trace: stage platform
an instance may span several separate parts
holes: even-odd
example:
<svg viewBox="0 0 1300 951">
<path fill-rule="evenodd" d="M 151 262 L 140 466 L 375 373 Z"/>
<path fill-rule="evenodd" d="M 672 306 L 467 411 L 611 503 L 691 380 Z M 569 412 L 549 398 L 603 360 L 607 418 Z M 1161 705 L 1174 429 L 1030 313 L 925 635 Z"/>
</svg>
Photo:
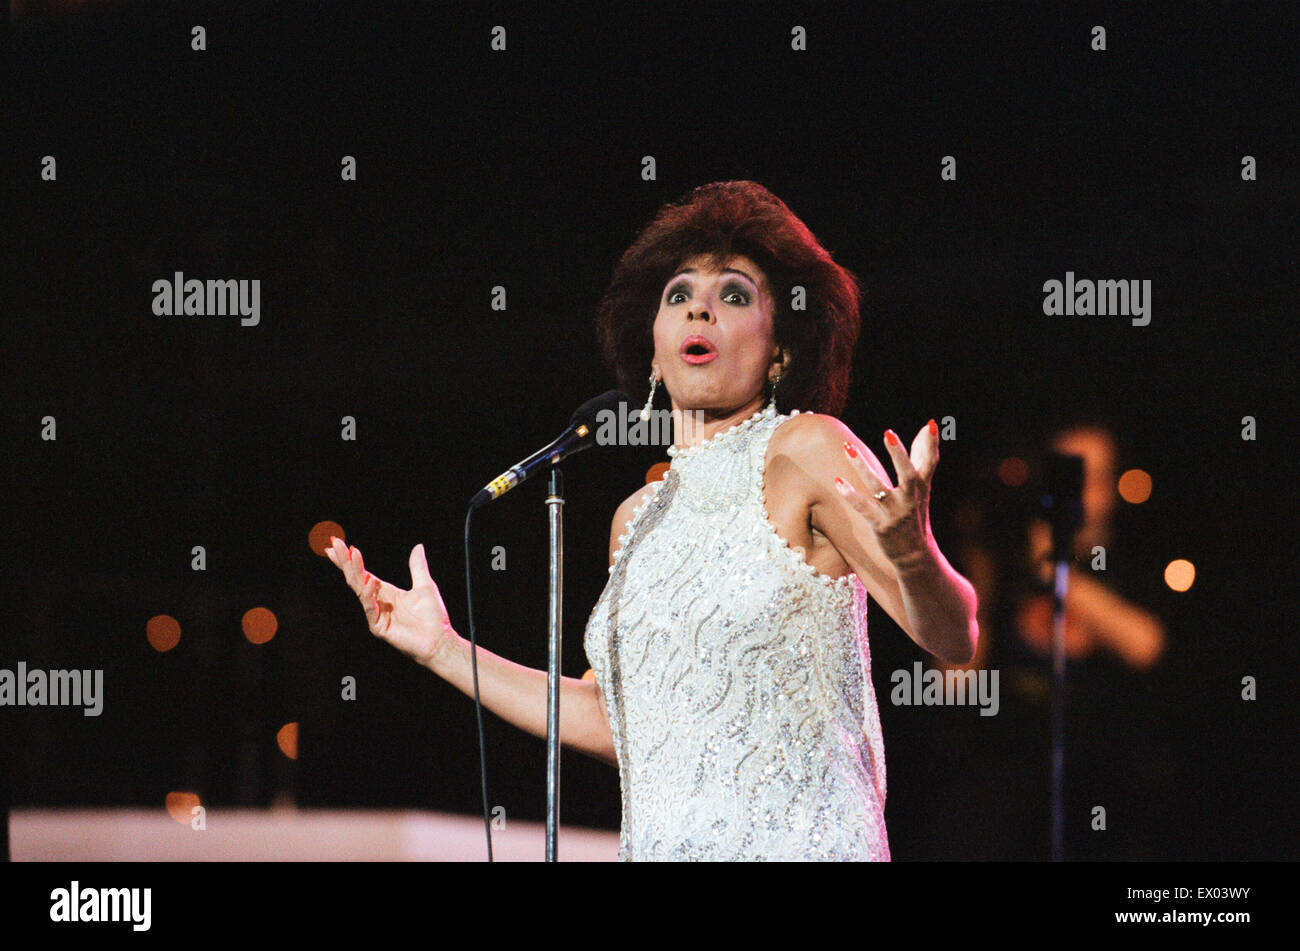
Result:
<svg viewBox="0 0 1300 951">
<path fill-rule="evenodd" d="M 482 817 L 413 811 L 319 810 L 284 808 L 257 810 L 211 808 L 206 811 L 203 831 L 178 823 L 162 809 L 13 809 L 10 819 L 11 859 L 18 861 L 486 861 L 486 837 Z M 496 861 L 544 861 L 545 831 L 542 824 L 506 820 L 505 828 L 493 829 L 493 854 Z M 561 826 L 556 851 L 560 861 L 617 861 L 618 832 Z"/>
</svg>

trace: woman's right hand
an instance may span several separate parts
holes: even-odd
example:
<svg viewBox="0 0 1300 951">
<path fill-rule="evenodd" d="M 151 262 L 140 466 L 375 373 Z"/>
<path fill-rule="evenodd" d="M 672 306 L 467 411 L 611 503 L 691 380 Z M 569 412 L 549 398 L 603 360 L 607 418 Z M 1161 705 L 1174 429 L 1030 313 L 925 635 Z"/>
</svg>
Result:
<svg viewBox="0 0 1300 951">
<path fill-rule="evenodd" d="M 431 670 L 439 658 L 448 654 L 459 636 L 452 627 L 439 591 L 430 575 L 422 543 L 414 547 L 409 558 L 412 586 L 411 590 L 401 590 L 366 571 L 360 551 L 331 536 L 331 543 L 324 553 L 342 571 L 349 586 L 361 601 L 371 632 Z"/>
</svg>

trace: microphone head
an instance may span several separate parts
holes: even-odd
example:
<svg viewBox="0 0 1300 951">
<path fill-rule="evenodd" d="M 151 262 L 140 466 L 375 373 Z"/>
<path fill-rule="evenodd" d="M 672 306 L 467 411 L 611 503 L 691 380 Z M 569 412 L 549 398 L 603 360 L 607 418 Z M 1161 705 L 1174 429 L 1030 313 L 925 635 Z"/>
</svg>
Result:
<svg viewBox="0 0 1300 951">
<path fill-rule="evenodd" d="M 629 404 L 629 399 L 621 390 L 610 390 L 585 402 L 574 413 L 570 421 L 570 426 L 581 423 L 587 425 L 591 430 L 598 427 L 600 414 L 607 411 L 618 413 L 620 405 L 625 406 Z"/>
<path fill-rule="evenodd" d="M 1073 537 L 1083 523 L 1082 493 L 1084 482 L 1084 460 L 1081 456 L 1058 453 L 1048 453 L 1044 461 L 1042 489 L 1039 505 L 1041 515 L 1049 521 L 1052 530 L 1054 558 L 1068 557 Z"/>
</svg>

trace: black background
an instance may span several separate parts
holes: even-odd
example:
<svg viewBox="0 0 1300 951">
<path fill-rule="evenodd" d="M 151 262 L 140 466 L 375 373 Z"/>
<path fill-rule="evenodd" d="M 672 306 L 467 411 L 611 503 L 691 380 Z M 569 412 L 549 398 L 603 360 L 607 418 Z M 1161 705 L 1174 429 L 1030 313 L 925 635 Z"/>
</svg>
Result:
<svg viewBox="0 0 1300 951">
<path fill-rule="evenodd" d="M 10 794 L 16 805 L 160 805 L 169 789 L 195 789 L 209 805 L 396 806 L 474 812 L 480 807 L 473 703 L 368 635 L 360 609 L 333 567 L 307 549 L 307 531 L 322 518 L 339 522 L 377 575 L 406 586 L 408 551 L 422 541 L 457 628 L 467 634 L 461 537 L 465 502 L 488 478 L 556 436 L 577 405 L 614 384 L 596 355 L 591 316 L 618 257 L 660 205 L 707 181 L 748 177 L 771 187 L 865 285 L 863 330 L 845 422 L 884 458 L 883 428 L 911 436 L 930 416 L 957 420 L 935 482 L 935 535 L 947 551 L 956 499 L 984 492 L 1003 454 L 1030 454 L 1057 421 L 1085 413 L 1115 426 L 1128 464 L 1153 474 L 1152 501 L 1122 512 L 1120 561 L 1146 580 L 1146 604 L 1164 618 L 1172 641 L 1150 696 L 1170 769 L 1140 794 L 1158 820 L 1136 848 L 1119 817 L 1098 857 L 1271 858 L 1296 854 L 1270 793 L 1293 782 L 1279 701 L 1293 692 L 1294 468 L 1291 464 L 1297 185 L 1292 4 L 915 4 L 877 9 L 855 4 L 492 6 L 281 2 L 244 9 L 227 4 L 94 3 L 11 15 L 11 88 L 4 139 L 6 536 L 3 666 L 104 668 L 106 711 L 4 708 Z M 943 723 L 975 711 L 890 706 L 888 672 L 924 655 L 873 605 L 872 650 L 888 754 L 890 842 L 896 859 L 986 854 L 987 829 L 943 826 L 954 802 L 1006 775 L 994 755 L 959 768 Z M 546 526 L 542 479 L 485 509 L 474 525 L 476 624 L 481 646 L 533 667 L 545 666 Z M 583 673 L 582 626 L 605 581 L 610 516 L 663 451 L 598 449 L 566 462 L 566 673 Z M 487 714 L 489 799 L 517 819 L 542 818 L 545 745 Z M 261 325 L 243 328 L 236 317 L 155 317 L 151 284 L 180 270 L 188 277 L 261 279 Z M 1152 280 L 1152 321 L 1042 315 L 1042 283 L 1080 277 Z M 617 828 L 619 783 L 613 769 L 571 753 L 564 758 L 564 822 Z M 256 648 L 240 635 L 240 616 L 258 604 L 277 613 L 277 638 Z M 159 655 L 144 640 L 145 620 L 161 612 L 181 621 L 180 647 Z M 1158 572 L 1176 556 L 1197 564 L 1197 584 L 1183 596 L 1164 589 Z M 291 719 L 303 725 L 297 763 L 276 752 L 275 730 Z M 809 51 L 789 50 L 792 25 L 807 27 Z M 1239 699 L 1242 676 L 1258 677 L 1259 701 Z M 58 159 L 58 182 L 39 180 L 43 155 Z M 340 181 L 341 156 L 356 156 L 358 181 Z M 943 155 L 957 157 L 958 181 L 939 180 Z M 508 571 L 488 570 L 493 545 L 506 547 Z M 1258 182 L 1241 181 L 1242 155 L 1258 159 Z M 190 50 L 192 25 L 206 26 L 207 52 Z M 339 699 L 342 676 L 358 678 L 357 701 Z M 492 286 L 507 287 L 508 311 L 489 308 Z M 1092 25 L 1106 26 L 1108 50 L 1090 50 Z M 1068 761 L 1105 783 L 1107 763 Z M 190 570 L 193 545 L 207 547 L 207 571 Z M 507 52 L 488 46 L 495 24 L 507 27 Z M 342 416 L 357 418 L 357 441 L 340 440 Z M 57 442 L 39 438 L 45 415 L 57 418 Z M 1245 415 L 1258 419 L 1259 439 L 1241 440 Z M 644 155 L 655 156 L 657 181 L 640 179 Z M 1018 855 L 1043 854 L 1029 832 Z"/>
</svg>

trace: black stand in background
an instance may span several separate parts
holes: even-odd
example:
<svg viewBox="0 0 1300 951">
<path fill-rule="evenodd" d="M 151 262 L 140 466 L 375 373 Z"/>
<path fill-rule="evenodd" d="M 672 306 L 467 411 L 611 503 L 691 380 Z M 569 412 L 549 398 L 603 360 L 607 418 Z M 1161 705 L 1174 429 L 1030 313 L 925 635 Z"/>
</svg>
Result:
<svg viewBox="0 0 1300 951">
<path fill-rule="evenodd" d="M 1064 688 L 1065 666 L 1064 614 L 1074 535 L 1082 523 L 1083 460 L 1079 456 L 1049 453 L 1045 461 L 1041 506 L 1052 530 L 1052 557 L 1055 563 L 1053 591 L 1053 615 L 1051 713 L 1051 858 L 1055 862 L 1064 861 Z"/>
</svg>

